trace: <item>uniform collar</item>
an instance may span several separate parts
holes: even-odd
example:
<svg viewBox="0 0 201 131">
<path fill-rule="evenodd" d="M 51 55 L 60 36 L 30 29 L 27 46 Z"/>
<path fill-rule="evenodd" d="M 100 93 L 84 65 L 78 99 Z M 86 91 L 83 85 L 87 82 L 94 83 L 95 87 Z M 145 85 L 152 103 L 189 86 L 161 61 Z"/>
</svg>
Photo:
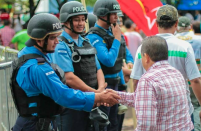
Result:
<svg viewBox="0 0 201 131">
<path fill-rule="evenodd" d="M 82 38 L 80 34 L 78 38 L 78 43 L 76 43 L 72 37 L 67 33 L 64 31 L 63 31 L 61 35 L 62 36 L 64 36 L 70 43 L 74 42 L 77 46 L 81 46 L 83 42 L 85 39 L 83 37 Z"/>
</svg>

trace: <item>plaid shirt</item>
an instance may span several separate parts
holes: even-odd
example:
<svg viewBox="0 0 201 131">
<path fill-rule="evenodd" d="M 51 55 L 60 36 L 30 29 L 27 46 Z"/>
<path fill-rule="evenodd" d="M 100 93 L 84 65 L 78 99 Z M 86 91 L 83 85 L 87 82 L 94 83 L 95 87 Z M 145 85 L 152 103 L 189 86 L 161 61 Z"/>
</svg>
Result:
<svg viewBox="0 0 201 131">
<path fill-rule="evenodd" d="M 15 34 L 15 31 L 11 28 L 8 26 L 3 27 L 5 28 L 0 29 L 0 35 L 3 47 L 4 46 L 8 46 L 12 48 L 15 46 L 12 44 L 11 45 L 11 41 Z"/>
<path fill-rule="evenodd" d="M 119 92 L 118 93 L 121 98 L 120 103 L 133 107 L 135 107 L 137 118 L 137 127 L 134 131 L 190 131 L 193 129 L 193 125 L 191 121 L 191 118 L 188 111 L 189 110 L 188 103 L 186 95 L 186 85 L 183 77 L 181 73 L 173 67 L 169 65 L 167 61 L 161 61 L 153 64 L 145 74 L 140 79 L 135 93 L 131 93 Z"/>
</svg>

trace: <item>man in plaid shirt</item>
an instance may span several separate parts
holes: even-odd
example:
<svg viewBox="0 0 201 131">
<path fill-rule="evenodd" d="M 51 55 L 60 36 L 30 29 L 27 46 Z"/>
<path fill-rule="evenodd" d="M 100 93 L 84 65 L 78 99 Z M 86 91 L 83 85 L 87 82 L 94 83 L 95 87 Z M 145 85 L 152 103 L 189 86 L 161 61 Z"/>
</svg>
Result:
<svg viewBox="0 0 201 131">
<path fill-rule="evenodd" d="M 190 131 L 194 128 L 189 113 L 189 109 L 188 102 L 186 94 L 186 86 L 185 81 L 182 75 L 178 70 L 168 64 L 168 47 L 165 39 L 159 36 L 153 36 L 147 38 L 142 41 L 141 53 L 142 59 L 142 64 L 145 70 L 147 71 L 140 79 L 135 93 L 115 92 L 122 98 L 118 101 L 122 104 L 129 105 L 127 106 L 135 107 L 136 111 L 137 119 L 137 126 L 136 131 Z M 112 91 L 111 89 L 107 91 Z"/>
</svg>

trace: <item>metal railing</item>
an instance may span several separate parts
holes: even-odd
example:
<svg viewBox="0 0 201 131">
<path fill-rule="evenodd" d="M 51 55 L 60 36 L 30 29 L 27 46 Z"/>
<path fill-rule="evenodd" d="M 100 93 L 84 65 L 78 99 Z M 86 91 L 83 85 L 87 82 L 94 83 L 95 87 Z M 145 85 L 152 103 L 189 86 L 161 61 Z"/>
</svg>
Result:
<svg viewBox="0 0 201 131">
<path fill-rule="evenodd" d="M 19 52 L 16 50 L 10 49 L 6 47 L 0 46 L 0 131 L 10 131 L 11 128 L 15 123 L 18 114 L 12 99 L 11 92 L 9 86 L 10 75 L 11 69 L 11 61 L 17 56 L 15 55 Z"/>
<path fill-rule="evenodd" d="M 6 62 L 11 61 L 15 58 L 17 53 L 18 53 L 18 51 L 10 48 L 8 47 L 0 46 L 0 63 L 2 63 Z"/>
</svg>

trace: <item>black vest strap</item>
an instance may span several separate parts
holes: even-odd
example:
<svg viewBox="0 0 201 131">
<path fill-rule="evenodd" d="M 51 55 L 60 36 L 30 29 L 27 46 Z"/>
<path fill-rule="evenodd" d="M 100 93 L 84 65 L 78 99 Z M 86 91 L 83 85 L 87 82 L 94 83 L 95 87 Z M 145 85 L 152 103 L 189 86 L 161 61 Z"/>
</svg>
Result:
<svg viewBox="0 0 201 131">
<path fill-rule="evenodd" d="M 109 35 L 106 31 L 100 28 L 96 27 L 92 27 L 91 29 L 90 27 L 89 33 L 90 35 L 90 32 L 97 34 L 102 38 L 104 38 L 104 37 Z"/>
</svg>

